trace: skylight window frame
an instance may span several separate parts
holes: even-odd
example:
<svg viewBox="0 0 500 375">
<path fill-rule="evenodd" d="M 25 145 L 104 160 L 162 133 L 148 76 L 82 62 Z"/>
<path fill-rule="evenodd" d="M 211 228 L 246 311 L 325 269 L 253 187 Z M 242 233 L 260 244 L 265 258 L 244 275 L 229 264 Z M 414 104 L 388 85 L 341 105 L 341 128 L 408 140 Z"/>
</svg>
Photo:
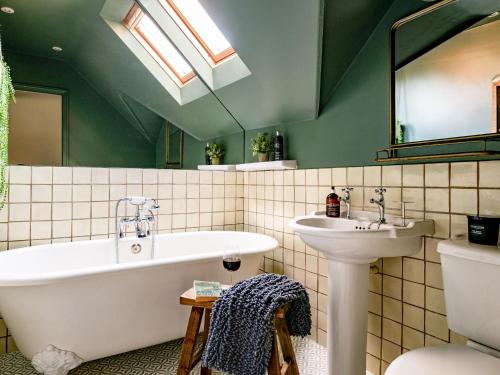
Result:
<svg viewBox="0 0 500 375">
<path fill-rule="evenodd" d="M 167 13 L 171 13 L 167 11 L 170 8 L 173 12 L 179 19 L 188 30 L 192 37 L 189 39 L 194 39 L 201 48 L 208 56 L 213 64 L 216 65 L 222 62 L 228 58 L 236 54 L 236 52 L 233 47 L 229 47 L 219 53 L 215 54 L 208 45 L 199 34 L 196 29 L 188 20 L 179 9 L 176 5 L 173 0 L 158 0 L 162 6 L 166 9 Z M 177 20 L 173 19 L 175 20 L 177 24 Z"/>
<path fill-rule="evenodd" d="M 122 23 L 140 43 L 152 56 L 155 60 L 159 60 L 164 64 L 159 64 L 169 75 L 173 75 L 182 86 L 186 84 L 196 77 L 196 73 L 192 70 L 187 74 L 181 75 L 175 67 L 169 62 L 167 57 L 156 47 L 154 42 L 143 32 L 139 26 L 140 22 L 143 17 L 148 17 L 140 7 L 135 2 L 123 20 Z M 155 21 L 150 17 L 153 23 Z"/>
</svg>

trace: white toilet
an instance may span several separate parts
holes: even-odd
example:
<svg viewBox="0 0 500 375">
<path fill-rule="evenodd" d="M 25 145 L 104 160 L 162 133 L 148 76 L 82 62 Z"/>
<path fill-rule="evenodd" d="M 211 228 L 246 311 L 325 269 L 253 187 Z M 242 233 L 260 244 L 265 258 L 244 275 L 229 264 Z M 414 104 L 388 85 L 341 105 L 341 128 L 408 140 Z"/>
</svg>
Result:
<svg viewBox="0 0 500 375">
<path fill-rule="evenodd" d="M 422 348 L 410 351 L 397 358 L 388 368 L 384 375 L 500 375 L 500 250 L 494 247 L 469 244 L 467 240 L 448 240 L 439 243 L 438 248 L 441 257 L 446 307 L 449 328 L 455 332 L 469 338 L 466 346 L 450 344 L 439 346 Z"/>
</svg>

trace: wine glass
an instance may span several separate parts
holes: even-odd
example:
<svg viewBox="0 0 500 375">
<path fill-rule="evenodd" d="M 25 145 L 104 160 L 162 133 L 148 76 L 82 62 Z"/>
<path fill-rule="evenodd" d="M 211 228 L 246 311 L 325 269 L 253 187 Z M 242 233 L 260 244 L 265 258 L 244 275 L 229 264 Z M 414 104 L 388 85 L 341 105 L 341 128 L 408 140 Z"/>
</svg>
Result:
<svg viewBox="0 0 500 375">
<path fill-rule="evenodd" d="M 232 273 L 236 271 L 240 268 L 241 264 L 241 258 L 239 246 L 236 244 L 229 244 L 224 247 L 223 261 L 223 265 L 226 270 L 230 272 L 230 283 L 232 286 L 233 280 L 233 275 Z"/>
</svg>

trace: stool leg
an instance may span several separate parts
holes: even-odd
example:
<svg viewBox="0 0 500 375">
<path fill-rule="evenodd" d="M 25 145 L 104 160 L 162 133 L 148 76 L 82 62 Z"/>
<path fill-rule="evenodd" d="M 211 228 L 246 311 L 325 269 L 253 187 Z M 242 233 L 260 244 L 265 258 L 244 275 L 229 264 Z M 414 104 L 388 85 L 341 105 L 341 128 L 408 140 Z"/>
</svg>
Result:
<svg viewBox="0 0 500 375">
<path fill-rule="evenodd" d="M 279 355 L 278 342 L 276 337 L 276 333 L 274 333 L 273 336 L 273 341 L 271 355 L 268 366 L 268 375 L 281 375 L 281 368 Z"/>
<path fill-rule="evenodd" d="M 189 319 L 185 337 L 183 343 L 182 347 L 181 356 L 178 367 L 177 371 L 177 375 L 189 375 L 191 368 L 191 363 L 194 349 L 198 333 L 199 333 L 202 315 L 204 309 L 200 307 L 192 307 L 191 313 Z"/>
<path fill-rule="evenodd" d="M 203 343 L 202 350 L 204 350 L 208 339 L 210 323 L 211 314 L 211 310 L 209 309 L 205 309 L 204 322 L 204 326 Z M 200 375 L 211 375 L 212 373 L 211 369 L 202 366 L 201 369 Z"/>
<path fill-rule="evenodd" d="M 285 362 L 288 362 L 288 368 L 285 374 L 288 375 L 299 375 L 299 371 L 296 359 L 294 350 L 289 332 L 287 326 L 286 319 L 276 319 L 276 324 L 277 334 L 279 338 L 280 343 L 283 356 Z"/>
</svg>

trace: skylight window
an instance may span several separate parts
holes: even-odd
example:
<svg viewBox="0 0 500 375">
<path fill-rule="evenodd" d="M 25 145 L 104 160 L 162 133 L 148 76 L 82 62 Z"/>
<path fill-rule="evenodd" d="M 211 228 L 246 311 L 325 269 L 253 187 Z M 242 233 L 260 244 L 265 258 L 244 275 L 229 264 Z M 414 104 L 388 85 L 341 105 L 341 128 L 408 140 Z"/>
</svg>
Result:
<svg viewBox="0 0 500 375">
<path fill-rule="evenodd" d="M 146 14 L 135 4 L 129 12 L 123 21 L 123 23 L 169 75 L 180 84 L 184 84 L 191 80 L 195 75 L 191 67 L 150 17 Z"/>
<path fill-rule="evenodd" d="M 170 15 L 174 19 L 178 25 L 191 40 L 196 47 L 201 51 L 204 56 L 209 58 L 214 65 L 236 53 L 227 40 L 207 13 L 197 0 L 159 0 Z"/>
</svg>

